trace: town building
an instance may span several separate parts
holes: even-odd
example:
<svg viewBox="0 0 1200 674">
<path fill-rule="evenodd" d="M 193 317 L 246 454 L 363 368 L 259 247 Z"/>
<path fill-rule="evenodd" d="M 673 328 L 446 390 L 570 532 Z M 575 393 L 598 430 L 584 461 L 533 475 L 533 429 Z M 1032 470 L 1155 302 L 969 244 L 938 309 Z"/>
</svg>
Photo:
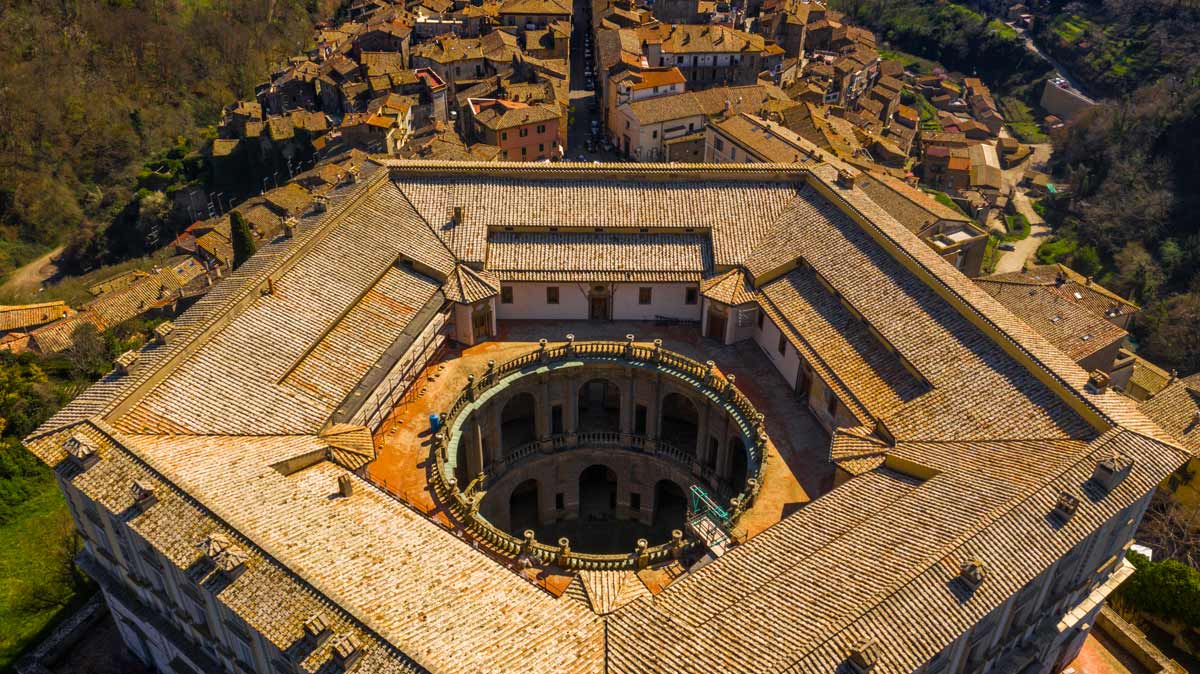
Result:
<svg viewBox="0 0 1200 674">
<path fill-rule="evenodd" d="M 717 86 L 751 85 L 757 83 L 760 73 L 775 70 L 781 67 L 784 57 L 783 49 L 759 36 L 720 25 L 658 24 L 636 30 L 648 65 L 655 67 L 678 67 L 687 80 L 689 89 L 700 89 Z"/>
<path fill-rule="evenodd" d="M 536 161 L 561 157 L 562 152 L 559 143 L 559 126 L 561 119 L 556 108 L 543 104 L 531 105 L 503 99 L 482 99 L 470 98 L 468 102 L 470 136 L 479 142 L 499 147 L 501 160 L 522 161 Z"/>
<path fill-rule="evenodd" d="M 28 449 L 53 469 L 83 542 L 78 564 L 98 583 L 126 644 L 148 667 L 171 672 L 777 672 L 1058 672 L 1076 656 L 1107 595 L 1133 570 L 1123 555 L 1156 487 L 1192 455 L 1137 408 L 974 283 L 866 192 L 863 173 L 815 160 L 786 164 L 452 164 L 379 160 L 328 194 L 328 207 L 302 217 L 140 349 L 121 355 L 115 370 L 24 439 Z M 650 532 L 604 551 L 586 541 L 623 531 Z M 686 521 L 687 492 L 696 495 L 698 517 Z M 577 531 L 556 541 L 540 531 Z"/>
</svg>

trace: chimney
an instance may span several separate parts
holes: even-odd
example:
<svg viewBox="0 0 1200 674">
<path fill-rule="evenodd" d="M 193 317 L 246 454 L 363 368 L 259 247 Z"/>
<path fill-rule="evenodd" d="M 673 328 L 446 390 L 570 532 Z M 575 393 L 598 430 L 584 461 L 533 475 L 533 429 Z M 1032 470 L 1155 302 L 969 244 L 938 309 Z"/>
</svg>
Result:
<svg viewBox="0 0 1200 674">
<path fill-rule="evenodd" d="M 117 373 L 122 376 L 132 374 L 136 371 L 139 358 L 139 353 L 134 350 L 130 350 L 123 353 L 116 359 L 115 364 Z"/>
<path fill-rule="evenodd" d="M 1080 503 L 1079 499 L 1066 491 L 1061 491 L 1054 507 L 1053 514 L 1059 521 L 1064 523 L 1072 518 L 1077 510 Z"/>
<path fill-rule="evenodd" d="M 214 532 L 202 540 L 197 546 L 213 564 L 217 569 L 227 574 L 234 574 L 243 568 L 248 556 L 242 548 L 232 542 L 224 533 Z"/>
<path fill-rule="evenodd" d="M 156 342 L 161 345 L 165 345 L 170 343 L 172 339 L 172 335 L 175 329 L 174 325 L 171 321 L 167 321 L 155 327 L 153 331 Z"/>
<path fill-rule="evenodd" d="M 462 206 L 453 206 L 449 211 L 449 220 L 451 226 L 456 226 L 464 224 L 464 210 Z"/>
<path fill-rule="evenodd" d="M 1102 394 L 1106 392 L 1110 381 L 1109 375 L 1101 370 L 1094 370 L 1090 373 L 1086 388 L 1093 393 Z"/>
<path fill-rule="evenodd" d="M 353 493 L 353 483 L 348 475 L 340 475 L 337 480 L 339 494 L 343 497 L 350 497 Z"/>
<path fill-rule="evenodd" d="M 984 565 L 981 560 L 975 559 L 963 563 L 960 568 L 960 580 L 971 590 L 977 589 L 982 583 L 986 576 Z"/>
<path fill-rule="evenodd" d="M 328 207 L 328 197 L 324 195 L 317 195 L 314 197 L 313 208 L 314 212 L 319 213 L 323 213 L 327 211 Z"/>
<path fill-rule="evenodd" d="M 1114 450 L 1113 454 L 1109 457 L 1098 461 L 1092 476 L 1092 480 L 1107 492 L 1115 488 L 1129 473 L 1133 465 L 1133 458 Z"/>
<path fill-rule="evenodd" d="M 858 172 L 851 169 L 839 169 L 837 180 L 838 185 L 844 188 L 851 188 L 854 186 Z"/>
<path fill-rule="evenodd" d="M 337 638 L 332 647 L 333 657 L 336 662 L 341 665 L 344 670 L 348 670 L 361 656 L 361 645 L 357 637 L 354 634 L 348 633 Z"/>
<path fill-rule="evenodd" d="M 148 482 L 137 480 L 132 483 L 130 489 L 130 493 L 134 500 L 134 505 L 139 508 L 146 508 L 157 502 L 157 498 L 154 485 Z"/>
<path fill-rule="evenodd" d="M 297 218 L 289 216 L 285 219 L 283 224 L 285 236 L 288 238 L 295 238 L 297 233 L 299 223 Z"/>
<path fill-rule="evenodd" d="M 324 614 L 320 613 L 315 613 L 305 620 L 303 625 L 306 636 L 319 644 L 331 634 Z"/>
<path fill-rule="evenodd" d="M 99 459 L 96 446 L 89 438 L 77 433 L 72 435 L 64 442 L 63 447 L 73 462 L 82 470 L 86 470 L 96 463 Z"/>
<path fill-rule="evenodd" d="M 873 639 L 867 638 L 856 641 L 851 647 L 848 661 L 851 670 L 856 674 L 868 674 L 875 670 L 879 660 L 878 647 Z"/>
</svg>

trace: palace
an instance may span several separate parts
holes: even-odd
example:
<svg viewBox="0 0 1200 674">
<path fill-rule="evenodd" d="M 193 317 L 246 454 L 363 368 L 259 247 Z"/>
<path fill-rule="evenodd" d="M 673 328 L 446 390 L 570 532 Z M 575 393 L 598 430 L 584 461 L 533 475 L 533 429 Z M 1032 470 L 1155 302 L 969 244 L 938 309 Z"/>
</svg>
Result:
<svg viewBox="0 0 1200 674">
<path fill-rule="evenodd" d="M 79 564 L 98 582 L 131 651 L 161 672 L 796 672 L 864 674 L 1056 673 L 1076 655 L 1108 593 L 1132 571 L 1123 554 L 1156 486 L 1190 456 L 1097 373 L 1089 373 L 958 270 L 953 256 L 890 213 L 857 170 L 821 158 L 794 164 L 485 164 L 379 160 L 317 204 L 138 351 L 25 440 L 29 449 L 54 469 L 84 542 Z"/>
</svg>

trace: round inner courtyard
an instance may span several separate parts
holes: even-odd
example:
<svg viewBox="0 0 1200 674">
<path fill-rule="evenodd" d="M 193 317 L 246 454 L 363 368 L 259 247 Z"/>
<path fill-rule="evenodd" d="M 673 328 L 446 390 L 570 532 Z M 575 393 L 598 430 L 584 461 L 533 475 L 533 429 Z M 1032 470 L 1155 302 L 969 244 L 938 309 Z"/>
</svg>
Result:
<svg viewBox="0 0 1200 674">
<path fill-rule="evenodd" d="M 734 523 L 735 535 L 748 539 L 833 487 L 833 471 L 827 459 L 829 435 L 777 371 L 768 353 L 753 342 L 728 345 L 697 335 L 694 326 L 638 322 L 502 321 L 495 339 L 467 347 L 446 347 L 425 365 L 417 382 L 376 434 L 379 458 L 368 467 L 369 478 L 394 495 L 470 538 L 471 530 L 450 509 L 434 484 L 437 439 L 428 418 L 446 413 L 472 384 L 481 393 L 441 429 L 445 445 L 445 474 L 466 500 L 480 520 L 518 541 L 530 530 L 537 542 L 553 546 L 568 541 L 571 550 L 591 555 L 629 555 L 642 540 L 653 546 L 670 543 L 674 531 L 684 531 L 699 491 L 727 510 L 757 474 L 757 496 Z M 735 376 L 737 389 L 761 415 L 766 441 L 755 458 L 753 429 L 730 413 L 728 403 L 701 383 L 615 359 L 571 359 L 511 374 L 483 390 L 489 368 L 538 351 L 540 338 L 561 349 L 569 333 L 580 341 L 624 342 L 628 333 L 644 351 L 661 339 L 662 347 L 701 364 L 712 360 L 719 377 Z M 541 579 L 551 590 L 552 574 Z"/>
</svg>

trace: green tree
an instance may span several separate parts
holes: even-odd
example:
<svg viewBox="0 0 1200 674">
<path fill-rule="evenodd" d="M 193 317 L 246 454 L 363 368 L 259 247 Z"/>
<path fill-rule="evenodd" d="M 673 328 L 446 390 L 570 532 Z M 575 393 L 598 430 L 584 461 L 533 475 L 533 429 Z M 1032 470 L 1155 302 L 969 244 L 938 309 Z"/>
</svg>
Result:
<svg viewBox="0 0 1200 674">
<path fill-rule="evenodd" d="M 233 265 L 235 269 L 239 267 L 256 252 L 256 245 L 248 223 L 242 214 L 236 210 L 231 213 L 231 234 L 234 258 Z"/>
<path fill-rule="evenodd" d="M 1102 264 L 1098 252 L 1094 246 L 1081 246 L 1075 252 L 1072 257 L 1072 268 L 1079 273 L 1088 276 L 1095 276 L 1102 268 Z"/>
</svg>

